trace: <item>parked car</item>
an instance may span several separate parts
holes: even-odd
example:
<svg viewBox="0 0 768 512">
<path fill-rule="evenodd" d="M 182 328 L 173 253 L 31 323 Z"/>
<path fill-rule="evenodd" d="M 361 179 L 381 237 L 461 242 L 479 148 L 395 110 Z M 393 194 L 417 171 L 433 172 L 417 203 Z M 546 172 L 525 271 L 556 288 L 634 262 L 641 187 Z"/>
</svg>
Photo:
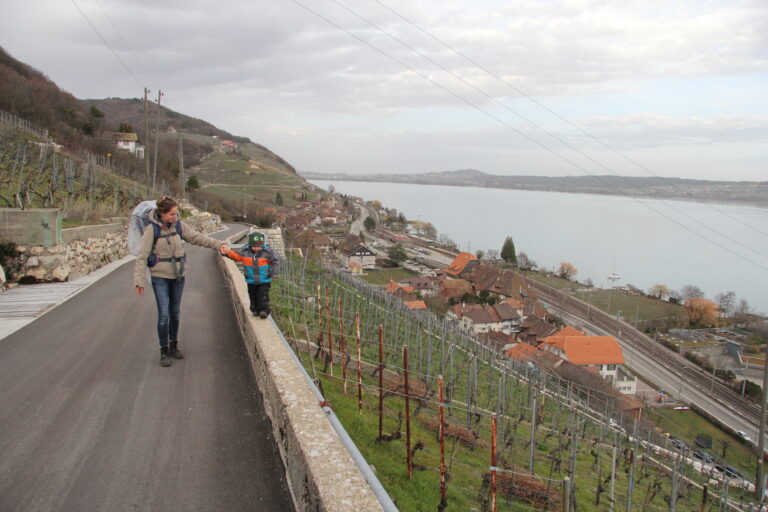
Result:
<svg viewBox="0 0 768 512">
<path fill-rule="evenodd" d="M 705 452 L 701 450 L 694 450 L 692 454 L 694 457 L 702 461 L 702 462 L 707 464 L 715 461 L 715 458 L 706 452 Z"/>
<path fill-rule="evenodd" d="M 672 445 L 679 450 L 683 451 L 684 450 L 688 447 L 686 443 L 680 439 L 672 439 L 671 442 Z"/>
<path fill-rule="evenodd" d="M 746 432 L 742 431 L 737 431 L 737 436 L 744 441 L 752 443 L 752 439 Z"/>
<path fill-rule="evenodd" d="M 724 464 L 715 464 L 714 469 L 722 473 L 730 478 L 745 478 L 742 472 L 731 466 Z"/>
<path fill-rule="evenodd" d="M 695 439 L 695 444 L 700 447 L 706 449 L 712 449 L 712 440 L 711 436 L 704 434 L 699 434 Z"/>
</svg>

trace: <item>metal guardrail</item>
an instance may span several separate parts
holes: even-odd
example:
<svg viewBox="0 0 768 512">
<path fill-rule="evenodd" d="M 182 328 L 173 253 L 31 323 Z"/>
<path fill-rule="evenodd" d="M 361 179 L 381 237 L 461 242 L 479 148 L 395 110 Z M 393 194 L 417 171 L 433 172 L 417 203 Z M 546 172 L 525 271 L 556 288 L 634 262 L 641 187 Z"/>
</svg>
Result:
<svg viewBox="0 0 768 512">
<path fill-rule="evenodd" d="M 384 510 L 388 512 L 397 512 L 398 509 L 355 444 L 334 412 L 328 405 L 321 407 L 337 435 L 350 454 Z M 326 402 L 325 398 L 309 375 L 293 349 L 285 338 L 281 330 L 270 315 L 269 319 L 299 370 L 317 397 L 319 403 Z"/>
</svg>

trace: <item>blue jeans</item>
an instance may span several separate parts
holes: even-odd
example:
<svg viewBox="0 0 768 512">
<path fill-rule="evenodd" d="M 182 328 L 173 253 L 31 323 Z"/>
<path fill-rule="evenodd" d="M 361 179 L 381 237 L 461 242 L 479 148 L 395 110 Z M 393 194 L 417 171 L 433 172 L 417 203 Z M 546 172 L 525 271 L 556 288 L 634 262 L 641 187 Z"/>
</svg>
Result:
<svg viewBox="0 0 768 512">
<path fill-rule="evenodd" d="M 151 277 L 151 281 L 156 300 L 158 315 L 157 329 L 160 347 L 167 347 L 169 340 L 177 340 L 180 320 L 180 307 L 184 286 L 185 280 L 168 279 L 156 277 Z"/>
</svg>

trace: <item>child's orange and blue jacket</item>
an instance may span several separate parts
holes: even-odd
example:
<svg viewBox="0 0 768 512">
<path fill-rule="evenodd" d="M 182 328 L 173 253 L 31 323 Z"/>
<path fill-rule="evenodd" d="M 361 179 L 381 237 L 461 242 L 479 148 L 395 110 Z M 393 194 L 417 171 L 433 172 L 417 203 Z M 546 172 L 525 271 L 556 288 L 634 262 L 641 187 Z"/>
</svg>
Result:
<svg viewBox="0 0 768 512">
<path fill-rule="evenodd" d="M 275 255 L 273 250 L 266 244 L 261 250 L 254 251 L 251 247 L 246 247 L 237 252 L 231 250 L 225 255 L 229 258 L 242 263 L 244 276 L 247 283 L 256 285 L 270 282 L 279 272 L 279 260 Z"/>
</svg>

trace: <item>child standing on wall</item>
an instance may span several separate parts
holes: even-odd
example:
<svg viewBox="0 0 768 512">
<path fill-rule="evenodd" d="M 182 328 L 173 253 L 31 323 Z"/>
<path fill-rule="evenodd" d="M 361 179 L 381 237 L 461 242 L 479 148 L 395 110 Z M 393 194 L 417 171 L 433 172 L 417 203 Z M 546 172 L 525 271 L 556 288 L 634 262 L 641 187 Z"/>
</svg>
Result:
<svg viewBox="0 0 768 512">
<path fill-rule="evenodd" d="M 250 310 L 254 316 L 265 319 L 270 315 L 269 294 L 272 279 L 279 273 L 279 260 L 272 249 L 266 243 L 266 235 L 260 232 L 255 231 L 248 234 L 247 246 L 237 253 L 231 250 L 225 254 L 229 258 L 242 263 L 244 276 L 247 284 L 250 301 Z"/>
</svg>

